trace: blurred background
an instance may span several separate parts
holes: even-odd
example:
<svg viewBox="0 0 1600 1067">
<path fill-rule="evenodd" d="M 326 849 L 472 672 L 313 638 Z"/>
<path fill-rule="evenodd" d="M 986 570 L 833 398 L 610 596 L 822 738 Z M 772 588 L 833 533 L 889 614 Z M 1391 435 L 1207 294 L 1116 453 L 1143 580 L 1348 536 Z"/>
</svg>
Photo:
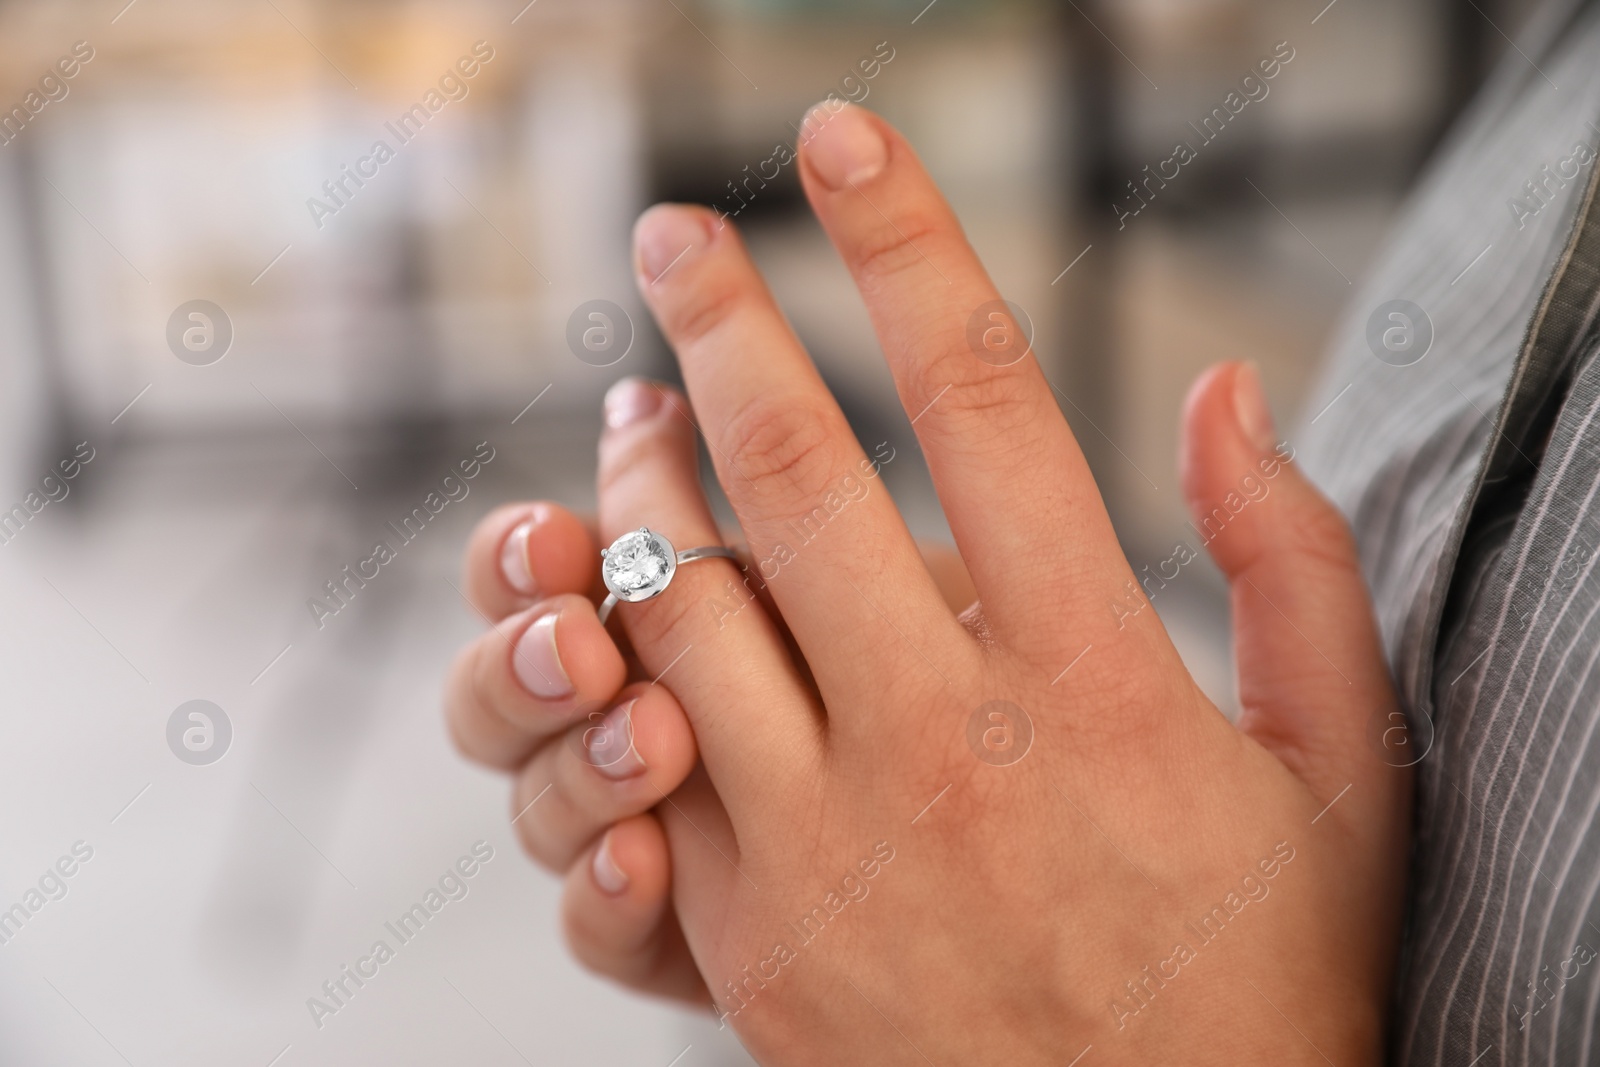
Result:
<svg viewBox="0 0 1600 1067">
<path fill-rule="evenodd" d="M 504 783 L 455 757 L 437 710 L 444 666 L 482 624 L 458 593 L 458 553 L 473 522 L 498 501 L 544 496 L 591 507 L 599 396 L 623 374 L 677 375 L 632 289 L 627 240 L 633 216 L 657 198 L 704 201 L 732 213 L 869 451 L 881 441 L 896 449 L 884 479 L 921 536 L 945 531 L 925 468 L 850 281 L 805 207 L 792 166 L 772 168 L 807 106 L 830 93 L 875 107 L 909 135 L 958 210 L 1002 292 L 1032 320 L 1035 350 L 1090 458 L 1135 569 L 1191 542 L 1176 485 L 1176 423 L 1183 392 L 1201 368 L 1224 357 L 1258 360 L 1282 422 L 1291 426 L 1320 348 L 1426 154 L 1525 19 L 1524 3 L 1502 0 L 1152 0 L 983 3 L 967 0 L 9 0 L 0 6 L 0 630 L 0 910 L 21 901 L 78 841 L 93 852 L 0 948 L 0 1063 L 19 1064 L 585 1063 L 697 1067 L 748 1062 L 714 1022 L 613 991 L 569 962 L 558 934 L 558 884 L 519 856 Z M 306 1005 L 479 840 L 494 850 L 469 887 L 319 1028 Z M 1214 572 L 1194 564 L 1155 599 L 1200 680 L 1225 708 L 1232 703 L 1225 597 Z M 358 561 L 484 440 L 495 458 L 331 618 L 307 608 L 342 568 Z M 1197 130 L 1260 60 L 1293 55 L 1213 141 Z M 185 749 L 168 723 L 188 701 L 203 700 L 210 743 Z M 1198 151 L 1165 185 L 1142 184 L 1182 140 Z M 573 345 L 603 300 L 612 347 Z M 70 481 L 45 476 L 90 453 Z"/>
</svg>

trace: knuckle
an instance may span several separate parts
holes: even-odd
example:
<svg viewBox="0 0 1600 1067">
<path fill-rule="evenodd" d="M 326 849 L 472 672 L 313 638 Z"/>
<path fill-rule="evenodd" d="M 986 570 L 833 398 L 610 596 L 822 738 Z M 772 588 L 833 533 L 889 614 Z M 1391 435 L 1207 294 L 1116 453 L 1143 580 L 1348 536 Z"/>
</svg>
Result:
<svg viewBox="0 0 1600 1067">
<path fill-rule="evenodd" d="M 679 284 L 669 298 L 661 302 L 657 314 L 663 331 L 676 347 L 693 345 L 703 340 L 732 318 L 748 293 L 747 287 L 736 280 L 699 277 L 691 284 Z"/>
<path fill-rule="evenodd" d="M 512 794 L 518 810 L 526 809 L 515 821 L 518 840 L 525 853 L 540 866 L 554 873 L 561 873 L 570 865 L 572 849 L 561 840 L 562 836 L 554 825 L 553 813 L 558 805 L 564 801 L 564 794 L 559 784 L 551 786 L 547 795 L 533 802 L 539 793 L 520 783 Z M 524 775 L 518 782 L 527 782 Z"/>
<path fill-rule="evenodd" d="M 463 561 L 463 576 L 465 580 L 465 590 L 474 607 L 482 610 L 486 609 L 485 596 L 489 586 L 485 579 L 498 561 L 499 550 L 514 522 L 512 515 L 513 507 L 508 505 L 498 507 L 475 525 L 469 537 Z"/>
<path fill-rule="evenodd" d="M 907 272 L 929 267 L 923 250 L 943 234 L 946 222 L 927 207 L 897 213 L 893 221 L 882 227 L 874 228 L 869 236 L 863 237 L 853 250 L 853 258 L 857 272 L 867 284 L 872 285 L 895 278 Z"/>
<path fill-rule="evenodd" d="M 510 673 L 509 656 L 505 651 L 508 646 L 495 633 L 479 636 L 467 653 L 471 660 L 466 666 L 470 698 L 483 717 L 515 724 L 516 720 L 504 695 L 507 683 L 501 676 Z"/>
<path fill-rule="evenodd" d="M 619 496 L 629 478 L 649 464 L 659 466 L 662 454 L 664 432 L 659 423 L 624 434 L 607 435 L 616 439 L 603 441 L 597 477 L 597 490 L 601 500 Z"/>
<path fill-rule="evenodd" d="M 1010 369 L 992 369 L 980 364 L 982 369 L 976 369 L 969 364 L 980 362 L 963 353 L 950 356 L 944 361 L 945 369 L 950 370 L 952 383 L 948 393 L 935 409 L 943 408 L 943 421 L 959 424 L 963 430 L 988 425 L 1008 425 L 1020 409 L 1031 406 L 1036 394 L 1032 384 L 1025 376 Z"/>
<path fill-rule="evenodd" d="M 464 650 L 457 659 L 456 675 L 461 696 L 452 702 L 450 716 L 452 732 L 466 756 L 482 760 L 478 739 L 468 723 L 475 712 L 477 718 L 498 717 L 498 708 L 487 683 L 482 643 L 480 639 Z"/>
<path fill-rule="evenodd" d="M 629 434 L 623 441 L 604 444 L 601 450 L 597 476 L 597 491 L 600 499 L 604 500 L 615 495 L 626 479 L 641 461 L 645 459 L 658 448 L 654 435 L 646 432 Z"/>
<path fill-rule="evenodd" d="M 1341 513 L 1325 500 L 1318 499 L 1312 505 L 1302 509 L 1293 522 L 1301 554 L 1340 572 L 1360 572 L 1357 548 L 1353 533 Z"/>
<path fill-rule="evenodd" d="M 1015 433 L 1019 426 L 1029 425 L 1041 408 L 1036 384 L 1019 368 L 993 368 L 983 363 L 966 350 L 946 350 L 943 355 L 924 361 L 919 375 L 923 391 L 932 401 L 925 418 L 918 423 L 918 430 L 960 441 L 964 447 L 986 448 L 1010 439 L 1020 446 L 1032 441 L 1028 435 Z"/>
<path fill-rule="evenodd" d="M 470 759 L 476 759 L 474 752 L 469 748 L 466 733 L 466 718 L 471 706 L 478 698 L 473 666 L 474 654 L 472 645 L 458 651 L 448 672 L 444 695 L 443 712 L 452 740 L 460 753 Z"/>
<path fill-rule="evenodd" d="M 484 748 L 466 720 L 466 710 L 456 701 L 452 701 L 447 704 L 445 715 L 447 732 L 454 748 L 461 757 L 471 762 L 491 767 L 501 767 L 501 761 L 496 760 L 493 755 Z"/>
<path fill-rule="evenodd" d="M 466 760 L 491 769 L 508 770 L 513 768 L 519 753 L 512 748 L 495 744 L 494 739 L 487 736 L 481 724 L 474 721 L 478 716 L 462 700 L 452 700 L 447 705 L 445 715 L 447 733 L 456 751 Z"/>
<path fill-rule="evenodd" d="M 693 424 L 680 414 L 670 418 L 651 419 L 640 425 L 605 433 L 600 443 L 597 489 L 601 500 L 626 495 L 623 491 L 628 479 L 646 470 L 659 471 L 665 463 L 683 461 L 692 464 L 695 445 Z M 685 406 L 679 399 L 675 406 L 681 414 Z M 680 394 L 667 393 L 670 400 Z"/>
<path fill-rule="evenodd" d="M 626 947 L 614 944 L 620 932 L 593 916 L 585 914 L 583 909 L 573 907 L 569 901 L 564 910 L 562 926 L 565 940 L 572 957 L 589 972 L 600 977 L 630 985 L 637 981 L 638 961 L 628 955 Z"/>
<path fill-rule="evenodd" d="M 458 655 L 456 666 L 464 680 L 472 699 L 488 709 L 496 706 L 490 695 L 492 691 L 489 675 L 494 665 L 491 642 L 501 638 L 503 621 L 492 628 L 476 636 Z"/>
<path fill-rule="evenodd" d="M 732 468 L 731 475 L 735 491 L 752 489 L 768 497 L 800 498 L 796 503 L 824 494 L 834 469 L 843 464 L 835 463 L 835 419 L 817 403 L 763 392 L 750 400 L 728 423 L 725 438 Z"/>
<path fill-rule="evenodd" d="M 715 581 L 719 583 L 727 578 L 720 561 L 705 561 L 677 574 L 668 590 L 652 600 L 628 606 L 626 624 L 635 649 L 647 658 L 656 671 L 662 670 L 694 641 L 700 632 L 711 626 L 717 618 L 715 611 L 707 607 Z"/>
</svg>

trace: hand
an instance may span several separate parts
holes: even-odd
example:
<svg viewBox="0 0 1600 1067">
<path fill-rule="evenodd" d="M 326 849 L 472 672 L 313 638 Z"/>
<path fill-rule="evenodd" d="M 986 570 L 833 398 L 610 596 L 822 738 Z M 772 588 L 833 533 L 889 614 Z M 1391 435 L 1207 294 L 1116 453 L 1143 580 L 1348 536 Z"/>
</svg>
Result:
<svg viewBox="0 0 1600 1067">
<path fill-rule="evenodd" d="M 1231 583 L 1243 718 L 1232 726 L 1194 685 L 1123 557 L 1091 476 L 1035 360 L 986 360 L 968 344 L 968 321 L 998 296 L 907 143 L 871 114 L 848 108 L 809 116 L 799 166 L 808 197 L 862 292 L 980 600 L 959 618 L 949 611 L 836 405 L 775 306 L 732 228 L 699 208 L 658 207 L 636 229 L 639 285 L 680 360 L 698 424 L 773 602 L 804 660 L 791 655 L 773 613 L 738 590 L 748 576 L 721 560 L 685 567 L 662 597 L 617 612 L 645 670 L 662 673 L 689 718 L 703 763 L 655 812 L 618 825 L 581 865 L 595 895 L 660 883 L 668 864 L 681 939 L 721 1010 L 762 1063 L 1065 1063 L 1092 1045 L 1092 1063 L 1375 1063 L 1398 935 L 1410 777 L 1384 763 L 1366 735 L 1396 707 L 1355 556 L 1341 520 L 1277 448 L 1253 371 L 1235 364 L 1213 370 L 1195 387 L 1185 413 L 1184 491 L 1208 549 Z M 698 487 L 688 413 L 654 387 L 627 382 L 611 392 L 601 452 L 600 528 L 606 538 L 647 523 L 683 546 L 715 542 L 716 530 Z M 982 742 L 997 710 L 1033 733 L 1022 759 L 1000 766 Z"/>
<path fill-rule="evenodd" d="M 465 556 L 465 592 L 474 609 L 495 626 L 458 654 L 446 695 L 447 720 L 459 750 L 478 763 L 513 773 L 512 812 L 523 848 L 543 866 L 568 876 L 565 897 L 566 932 L 576 955 L 591 968 L 635 989 L 703 1005 L 709 996 L 684 942 L 669 900 L 669 863 L 658 824 L 645 813 L 681 784 L 696 761 L 694 738 L 687 718 L 667 687 L 652 686 L 625 639 L 614 642 L 596 621 L 595 608 L 606 593 L 598 575 L 599 549 L 592 521 L 546 501 L 502 505 L 477 524 Z M 918 549 L 951 610 L 961 610 L 976 598 L 960 556 L 944 546 L 923 543 Z M 609 832 L 608 847 L 623 857 L 631 874 L 624 892 L 606 892 L 593 879 L 598 839 Z M 672 404 L 687 412 L 682 395 L 664 391 Z"/>
</svg>

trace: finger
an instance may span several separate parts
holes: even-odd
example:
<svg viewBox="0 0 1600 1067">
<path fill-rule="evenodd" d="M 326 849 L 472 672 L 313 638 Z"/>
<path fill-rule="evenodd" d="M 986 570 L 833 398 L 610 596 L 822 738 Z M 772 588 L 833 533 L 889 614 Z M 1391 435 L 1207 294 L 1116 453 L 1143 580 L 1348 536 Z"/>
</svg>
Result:
<svg viewBox="0 0 1600 1067">
<path fill-rule="evenodd" d="M 641 216 L 635 231 L 639 287 L 678 359 L 719 479 L 740 522 L 761 580 L 765 582 L 818 680 L 825 701 L 842 692 L 861 693 L 861 678 L 847 666 L 859 663 L 864 631 L 881 632 L 885 615 L 898 621 L 912 644 L 940 657 L 945 645 L 970 644 L 947 611 L 892 500 L 878 481 L 879 467 L 863 453 L 839 407 L 777 307 L 736 232 L 703 208 L 660 204 Z M 886 656 L 917 662 L 917 652 L 899 642 L 885 645 Z"/>
<path fill-rule="evenodd" d="M 518 774 L 513 794 L 513 822 L 527 853 L 547 868 L 562 872 L 608 825 L 651 809 L 686 780 L 697 759 L 694 735 L 682 707 L 666 687 L 640 683 L 627 687 L 612 705 L 595 709 L 567 729 L 564 735 L 540 747 Z"/>
<path fill-rule="evenodd" d="M 972 606 L 977 597 L 976 588 L 960 554 L 948 546 L 933 542 L 918 540 L 918 548 L 924 562 L 947 606 L 953 612 L 959 614 Z"/>
<path fill-rule="evenodd" d="M 769 616 L 744 585 L 744 576 L 731 561 L 713 558 L 680 565 L 664 592 L 650 600 L 619 605 L 615 612 L 651 678 L 666 681 L 688 711 L 703 757 L 731 812 L 743 804 L 774 803 L 774 794 L 812 780 L 820 757 L 820 712 Z M 678 551 L 721 543 L 699 482 L 695 430 L 680 395 L 637 379 L 625 379 L 606 395 L 606 429 L 600 441 L 599 513 L 603 540 L 647 526 L 667 537 Z"/>
<path fill-rule="evenodd" d="M 598 621 L 593 604 L 581 596 L 570 594 L 541 602 L 506 619 L 468 645 L 456 658 L 446 689 L 446 719 L 459 751 L 476 762 L 499 768 L 519 766 L 543 738 L 568 727 L 586 709 L 612 699 L 625 682 L 625 664 L 613 641 Z"/>
<path fill-rule="evenodd" d="M 916 543 L 921 559 L 945 604 L 952 614 L 960 614 L 974 607 L 977 594 L 963 560 L 953 548 L 937 542 L 918 539 Z M 785 635 L 786 642 L 797 656 L 801 654 L 791 635 L 767 584 L 760 582 L 755 591 L 762 604 L 767 607 L 775 623 Z M 743 544 L 736 544 L 730 536 L 726 538 L 737 553 L 741 568 L 747 570 L 757 564 Z"/>
<path fill-rule="evenodd" d="M 612 828 L 568 873 L 563 900 L 563 923 L 568 943 L 575 957 L 591 971 L 639 991 L 703 1005 L 709 997 L 669 901 L 671 866 L 665 834 L 655 816 L 644 814 L 624 821 Z"/>
<path fill-rule="evenodd" d="M 958 615 L 975 608 L 976 592 L 960 554 L 948 546 L 937 542 L 918 539 L 917 548 L 924 564 L 949 610 Z M 778 628 L 792 654 L 798 657 L 801 653 L 765 582 L 752 582 L 756 596 Z M 735 533 L 724 531 L 722 540 L 735 551 L 741 571 L 747 571 L 757 563 Z M 630 665 L 630 678 L 642 677 L 642 670 L 623 634 L 619 636 L 618 647 Z"/>
<path fill-rule="evenodd" d="M 761 888 L 744 865 L 744 854 L 731 817 L 702 760 L 691 773 L 687 780 L 654 810 L 665 831 L 672 856 L 674 876 L 674 904 L 681 920 L 688 929 L 706 929 L 717 923 L 728 908 L 732 893 L 757 894 Z M 791 848 L 793 843 L 786 840 L 772 846 L 779 849 Z"/>
<path fill-rule="evenodd" d="M 1349 786 L 1349 794 L 1328 815 L 1387 827 L 1406 801 L 1408 778 L 1383 762 L 1369 735 L 1372 722 L 1397 710 L 1384 654 L 1352 538 L 1339 512 L 1300 474 L 1288 445 L 1278 443 L 1254 367 L 1226 363 L 1206 373 L 1192 389 L 1184 410 L 1183 482 L 1194 525 L 1231 586 L 1242 729 L 1275 754 L 1321 798 L 1331 801 Z"/>
<path fill-rule="evenodd" d="M 904 406 L 913 423 L 955 538 L 996 636 L 1013 647 L 1038 649 L 1052 659 L 1065 647 L 1082 645 L 1066 626 L 1038 627 L 1037 620 L 1045 607 L 1064 619 L 1099 617 L 1128 572 L 1091 473 L 1037 363 L 948 206 L 904 138 L 876 116 L 855 106 L 813 108 L 803 127 L 800 174 L 812 207 L 846 263 L 866 303 Z"/>
<path fill-rule="evenodd" d="M 477 524 L 468 542 L 465 559 L 465 592 L 472 603 L 485 617 L 496 621 L 527 607 L 540 598 L 570 593 L 588 594 L 597 581 L 598 544 L 583 521 L 565 508 L 544 501 L 498 507 Z"/>
</svg>

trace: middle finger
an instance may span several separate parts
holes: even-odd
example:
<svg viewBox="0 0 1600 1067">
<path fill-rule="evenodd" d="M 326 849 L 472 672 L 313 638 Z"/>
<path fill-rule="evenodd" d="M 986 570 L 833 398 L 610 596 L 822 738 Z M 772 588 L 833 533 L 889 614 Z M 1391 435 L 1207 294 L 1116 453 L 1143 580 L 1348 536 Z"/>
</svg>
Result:
<svg viewBox="0 0 1600 1067">
<path fill-rule="evenodd" d="M 925 455 L 944 509 L 994 631 L 1003 643 L 1053 658 L 1081 642 L 1037 623 L 1042 607 L 1065 619 L 1104 619 L 1106 602 L 1115 602 L 1129 573 L 1095 481 L 1011 308 L 1003 303 L 951 209 L 905 139 L 875 115 L 857 106 L 816 106 L 805 120 L 799 172 L 813 209 L 856 280 Z"/>
<path fill-rule="evenodd" d="M 760 579 L 766 583 L 830 706 L 848 706 L 830 697 L 861 694 L 863 667 L 871 666 L 881 679 L 884 655 L 894 661 L 895 676 L 921 675 L 940 685 L 930 660 L 976 649 L 948 611 L 898 511 L 878 480 L 878 468 L 862 451 L 837 404 L 782 315 L 732 226 L 719 224 L 706 209 L 664 204 L 644 214 L 636 229 L 640 288 L 678 357 L 720 480 L 744 530 Z M 897 619 L 902 633 L 868 664 L 862 656 L 863 632 L 881 632 L 885 618 Z"/>
</svg>

